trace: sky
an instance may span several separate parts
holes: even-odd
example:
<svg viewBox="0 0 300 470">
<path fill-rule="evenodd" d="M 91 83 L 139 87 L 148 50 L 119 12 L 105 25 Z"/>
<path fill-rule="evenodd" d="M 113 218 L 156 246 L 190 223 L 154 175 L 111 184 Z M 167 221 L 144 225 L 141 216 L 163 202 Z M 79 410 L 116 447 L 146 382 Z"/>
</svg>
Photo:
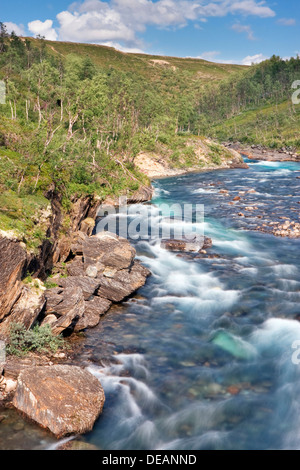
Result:
<svg viewBox="0 0 300 470">
<path fill-rule="evenodd" d="M 179 57 L 194 57 L 216 62 L 250 65 L 266 59 L 275 54 L 285 59 L 300 54 L 300 15 L 299 0 L 125 0 L 83 0 L 72 3 L 68 0 L 50 0 L 43 2 L 36 0 L 13 0 L 7 1 L 1 0 L 0 11 L 0 21 L 5 23 L 10 33 L 13 29 L 18 35 L 34 37 L 39 34 L 50 40 L 79 42 L 108 45 L 125 52 L 136 52 Z"/>
</svg>

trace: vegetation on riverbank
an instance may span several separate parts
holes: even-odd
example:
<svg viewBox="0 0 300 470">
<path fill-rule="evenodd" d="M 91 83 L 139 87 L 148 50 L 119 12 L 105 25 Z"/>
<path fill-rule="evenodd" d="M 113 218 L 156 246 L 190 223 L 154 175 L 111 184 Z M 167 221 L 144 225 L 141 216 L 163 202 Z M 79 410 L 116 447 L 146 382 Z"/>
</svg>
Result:
<svg viewBox="0 0 300 470">
<path fill-rule="evenodd" d="M 300 106 L 292 103 L 292 95 L 295 91 L 291 85 L 300 78 L 300 57 L 283 60 L 279 57 L 273 56 L 271 59 L 250 68 L 242 73 L 232 76 L 215 86 L 214 84 L 206 88 L 199 98 L 198 112 L 203 118 L 202 132 L 211 137 L 220 140 L 238 141 L 245 144 L 259 144 L 271 148 L 291 147 L 300 151 Z"/>
<path fill-rule="evenodd" d="M 20 357 L 26 355 L 30 352 L 46 353 L 50 352 L 54 354 L 61 348 L 67 346 L 67 344 L 61 336 L 53 336 L 50 325 L 38 326 L 38 325 L 31 329 L 27 330 L 23 324 L 13 323 L 10 328 L 10 332 L 6 349 L 7 354 Z"/>
</svg>

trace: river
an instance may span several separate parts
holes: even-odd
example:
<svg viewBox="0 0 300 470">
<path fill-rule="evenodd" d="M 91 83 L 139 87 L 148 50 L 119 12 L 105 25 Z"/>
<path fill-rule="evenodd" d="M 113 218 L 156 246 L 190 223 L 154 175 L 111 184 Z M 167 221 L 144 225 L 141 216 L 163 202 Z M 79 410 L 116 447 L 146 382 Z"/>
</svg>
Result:
<svg viewBox="0 0 300 470">
<path fill-rule="evenodd" d="M 91 432 L 80 439 L 103 450 L 144 449 L 148 450 L 253 449 L 300 449 L 300 368 L 295 340 L 300 342 L 300 324 L 296 318 L 300 316 L 300 239 L 279 238 L 253 229 L 259 223 L 254 213 L 246 219 L 237 215 L 238 209 L 227 203 L 243 191 L 248 191 L 245 204 L 257 206 L 264 219 L 280 220 L 287 216 L 299 221 L 300 179 L 300 164 L 247 161 L 250 170 L 225 170 L 187 175 L 154 181 L 155 195 L 148 209 L 152 217 L 157 217 L 157 207 L 163 203 L 182 203 L 205 204 L 204 231 L 213 241 L 213 247 L 203 256 L 180 256 L 162 249 L 157 241 L 138 241 L 135 245 L 139 259 L 153 272 L 147 283 L 136 295 L 121 306 L 115 306 L 95 329 L 87 331 L 80 362 L 101 380 L 106 396 L 105 410 Z M 0 424 L 0 448 L 48 448 L 54 441 L 34 426 L 19 429 L 17 438 L 13 429 L 6 428 L 6 438 Z M 227 189 L 232 197 L 226 197 L 219 188 Z M 9 442 L 9 431 L 14 435 Z"/>
</svg>

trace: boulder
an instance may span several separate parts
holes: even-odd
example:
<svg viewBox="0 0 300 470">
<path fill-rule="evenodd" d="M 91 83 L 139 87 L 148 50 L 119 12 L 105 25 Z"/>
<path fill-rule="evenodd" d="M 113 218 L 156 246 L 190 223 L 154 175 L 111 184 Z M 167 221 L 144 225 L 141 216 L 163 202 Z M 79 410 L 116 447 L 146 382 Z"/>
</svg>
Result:
<svg viewBox="0 0 300 470">
<path fill-rule="evenodd" d="M 99 323 L 101 315 L 107 312 L 113 302 L 120 302 L 128 297 L 145 284 L 150 272 L 139 263 L 134 261 L 136 252 L 127 239 L 122 238 L 112 233 L 106 232 L 101 232 L 94 236 L 88 237 L 82 231 L 73 235 L 71 246 L 71 253 L 76 256 L 67 264 L 67 272 L 70 277 L 60 277 L 54 280 L 59 286 L 46 291 L 47 306 L 45 311 L 46 315 L 42 324 L 50 324 L 54 334 L 60 334 L 66 329 L 80 331 L 90 327 L 94 327 Z"/>
<path fill-rule="evenodd" d="M 95 292 L 99 287 L 100 283 L 99 279 L 94 279 L 90 277 L 86 276 L 71 276 L 73 277 L 61 278 L 58 281 L 59 286 L 65 289 L 79 288 L 82 290 L 85 300 L 89 300 L 93 296 Z"/>
<path fill-rule="evenodd" d="M 84 274 L 84 270 L 83 257 L 81 256 L 75 256 L 75 258 L 67 264 L 67 274 L 70 276 L 83 276 Z"/>
<path fill-rule="evenodd" d="M 16 301 L 17 301 L 21 294 L 23 285 L 22 285 L 21 281 L 23 269 L 27 258 L 26 252 L 17 240 L 0 235 L 0 251 L 1 255 L 0 260 L 0 321 L 9 314 Z"/>
<path fill-rule="evenodd" d="M 81 331 L 87 328 L 93 328 L 99 324 L 101 316 L 103 315 L 108 311 L 112 304 L 112 302 L 104 298 L 98 297 L 94 297 L 93 299 L 85 303 L 85 310 L 84 314 L 75 325 L 74 331 L 77 332 Z"/>
<path fill-rule="evenodd" d="M 188 238 L 162 240 L 161 243 L 161 247 L 169 251 L 180 252 L 198 252 L 202 249 L 210 248 L 212 245 L 212 240 L 207 237 L 197 235 L 192 239 Z"/>
<path fill-rule="evenodd" d="M 129 268 L 133 263 L 136 253 L 135 249 L 130 244 L 128 240 L 117 236 L 108 232 L 101 232 L 94 236 L 86 239 L 83 245 L 84 266 L 86 270 L 90 265 L 95 266 L 114 267 L 120 270 Z"/>
<path fill-rule="evenodd" d="M 100 281 L 100 286 L 97 292 L 98 296 L 106 298 L 113 302 L 120 302 L 127 298 L 144 285 L 148 276 L 150 275 L 150 271 L 139 263 L 140 262 L 135 262 L 130 270 L 125 270 L 119 271 L 112 277 L 107 277 L 103 275 L 99 278 L 101 282 Z"/>
<path fill-rule="evenodd" d="M 80 287 L 67 287 L 61 295 L 61 302 L 57 303 L 56 307 L 52 307 L 52 311 L 47 310 L 47 314 L 52 313 L 59 317 L 56 322 L 51 323 L 51 329 L 54 335 L 59 335 L 66 329 L 76 324 L 80 318 L 84 315 L 85 309 L 85 302 L 83 293 Z"/>
<path fill-rule="evenodd" d="M 56 307 L 63 301 L 63 297 L 62 292 L 63 294 L 63 289 L 58 287 L 46 290 L 45 294 L 46 302 L 46 313 L 48 314 L 52 314 L 56 312 Z"/>
<path fill-rule="evenodd" d="M 53 434 L 59 438 L 69 435 L 76 434 L 82 434 L 91 431 L 95 422 L 102 412 L 105 400 L 104 392 L 100 383 L 91 373 L 76 366 L 56 365 L 57 366 L 36 367 L 23 370 L 18 377 L 17 389 L 13 401 L 15 408 L 40 425 L 44 428 L 49 429 Z"/>
</svg>

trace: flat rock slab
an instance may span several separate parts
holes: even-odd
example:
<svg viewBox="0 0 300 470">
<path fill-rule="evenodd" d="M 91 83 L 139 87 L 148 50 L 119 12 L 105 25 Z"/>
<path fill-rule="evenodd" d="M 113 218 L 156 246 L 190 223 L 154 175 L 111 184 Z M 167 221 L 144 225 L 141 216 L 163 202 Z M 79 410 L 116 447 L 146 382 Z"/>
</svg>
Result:
<svg viewBox="0 0 300 470">
<path fill-rule="evenodd" d="M 59 286 L 65 289 L 73 289 L 80 288 L 82 291 L 85 299 L 87 302 L 92 295 L 93 295 L 100 285 L 100 281 L 86 276 L 71 276 L 73 277 L 63 278 L 58 280 Z"/>
<path fill-rule="evenodd" d="M 82 434 L 91 431 L 95 422 L 102 412 L 105 400 L 104 392 L 99 380 L 94 377 L 91 373 L 76 366 L 56 365 L 57 366 L 37 367 L 24 370 L 19 375 L 17 387 L 13 402 L 14 406 L 28 417 L 43 427 L 49 429 L 53 434 L 59 438 L 69 435 L 76 434 Z"/>
</svg>

